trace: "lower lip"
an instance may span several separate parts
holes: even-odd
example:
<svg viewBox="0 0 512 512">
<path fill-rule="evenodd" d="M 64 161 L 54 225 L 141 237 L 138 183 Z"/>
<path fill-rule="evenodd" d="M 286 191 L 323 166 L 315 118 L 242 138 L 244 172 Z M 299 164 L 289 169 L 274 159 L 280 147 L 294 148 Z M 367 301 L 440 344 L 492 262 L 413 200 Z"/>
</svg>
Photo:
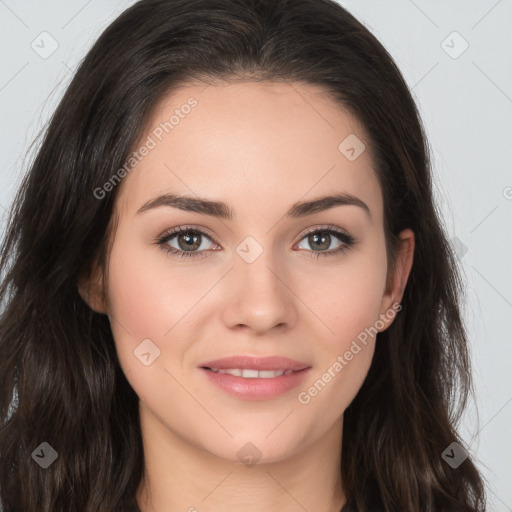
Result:
<svg viewBox="0 0 512 512">
<path fill-rule="evenodd" d="M 206 374 L 210 381 L 227 393 L 238 398 L 250 400 L 264 400 L 273 398 L 283 394 L 297 387 L 305 378 L 311 368 L 307 368 L 290 374 L 272 378 L 247 378 L 239 377 L 228 374 L 222 374 L 204 368 L 200 368 L 202 372 Z"/>
</svg>

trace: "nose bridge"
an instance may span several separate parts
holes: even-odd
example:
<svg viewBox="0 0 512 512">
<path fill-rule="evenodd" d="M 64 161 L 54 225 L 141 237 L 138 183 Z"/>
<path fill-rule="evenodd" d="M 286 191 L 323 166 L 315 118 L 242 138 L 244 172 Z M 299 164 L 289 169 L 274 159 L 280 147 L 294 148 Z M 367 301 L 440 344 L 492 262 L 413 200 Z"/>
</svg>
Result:
<svg viewBox="0 0 512 512">
<path fill-rule="evenodd" d="M 252 236 L 247 236 L 236 248 L 233 271 L 230 278 L 229 303 L 225 310 L 225 321 L 232 326 L 242 324 L 259 331 L 269 329 L 276 325 L 294 322 L 294 315 L 293 296 L 285 285 L 286 279 L 280 275 L 282 267 L 271 248 L 266 247 Z"/>
<path fill-rule="evenodd" d="M 236 251 L 238 256 L 235 262 L 235 273 L 239 275 L 242 283 L 245 283 L 246 287 L 250 288 L 253 295 L 261 292 L 265 294 L 278 292 L 277 287 L 278 280 L 276 276 L 279 273 L 275 270 L 278 265 L 274 253 L 269 247 L 265 248 L 253 239 L 244 241 L 238 246 Z"/>
</svg>

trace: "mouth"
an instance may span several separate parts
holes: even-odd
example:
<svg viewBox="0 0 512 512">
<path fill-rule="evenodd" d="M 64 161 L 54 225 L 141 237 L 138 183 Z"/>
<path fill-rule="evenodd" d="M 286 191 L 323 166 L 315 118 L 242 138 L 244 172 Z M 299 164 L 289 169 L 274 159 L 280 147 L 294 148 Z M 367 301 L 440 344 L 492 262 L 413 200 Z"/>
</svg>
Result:
<svg viewBox="0 0 512 512">
<path fill-rule="evenodd" d="M 258 378 L 262 379 L 266 379 L 279 377 L 283 375 L 289 375 L 295 372 L 291 369 L 283 370 L 285 369 L 277 370 L 266 370 L 244 369 L 240 368 L 228 369 L 218 369 L 206 367 L 203 367 L 204 369 L 212 371 L 216 373 L 232 375 L 236 377 L 240 377 L 248 379 L 254 379 Z"/>
<path fill-rule="evenodd" d="M 282 356 L 271 356 L 261 357 L 249 355 L 235 355 L 202 363 L 199 367 L 218 372 L 223 371 L 235 372 L 242 371 L 245 375 L 235 375 L 250 378 L 256 378 L 255 374 L 247 371 L 250 370 L 262 372 L 262 378 L 265 378 L 265 372 L 282 372 L 299 371 L 311 366 L 306 363 L 301 362 Z"/>
<path fill-rule="evenodd" d="M 234 356 L 201 364 L 199 368 L 207 377 L 209 381 L 226 393 L 239 399 L 254 400 L 267 400 L 281 395 L 298 386 L 304 379 L 312 366 L 288 358 L 280 357 L 269 357 L 261 358 L 249 356 Z"/>
</svg>

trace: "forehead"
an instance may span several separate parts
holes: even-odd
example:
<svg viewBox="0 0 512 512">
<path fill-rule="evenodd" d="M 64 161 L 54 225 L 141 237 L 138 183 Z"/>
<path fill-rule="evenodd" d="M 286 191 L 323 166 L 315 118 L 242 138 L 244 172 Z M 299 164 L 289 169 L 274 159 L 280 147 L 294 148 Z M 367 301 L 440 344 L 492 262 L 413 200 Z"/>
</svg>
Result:
<svg viewBox="0 0 512 512">
<path fill-rule="evenodd" d="M 142 204 L 156 195 L 171 192 L 222 200 L 230 204 L 236 212 L 252 216 L 265 203 L 275 217 L 280 203 L 283 208 L 299 200 L 335 192 L 350 193 L 371 204 L 378 215 L 382 207 L 380 188 L 370 152 L 369 141 L 363 126 L 349 113 L 334 102 L 324 89 L 308 83 L 246 82 L 215 84 L 187 84 L 169 94 L 157 105 L 148 121 L 147 129 L 133 150 L 147 148 L 121 184 L 117 206 L 122 213 L 133 215 Z"/>
</svg>

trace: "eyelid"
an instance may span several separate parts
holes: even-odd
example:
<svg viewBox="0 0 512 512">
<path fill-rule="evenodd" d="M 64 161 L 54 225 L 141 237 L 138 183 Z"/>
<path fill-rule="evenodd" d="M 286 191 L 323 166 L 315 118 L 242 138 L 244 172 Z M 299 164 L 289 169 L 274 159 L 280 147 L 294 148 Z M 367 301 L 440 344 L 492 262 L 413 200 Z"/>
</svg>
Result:
<svg viewBox="0 0 512 512">
<path fill-rule="evenodd" d="M 319 225 L 311 227 L 307 229 L 299 235 L 299 241 L 306 236 L 312 233 L 325 230 L 331 230 L 349 239 L 355 243 L 356 238 L 344 229 L 338 226 L 330 224 L 326 224 L 322 225 Z"/>
<path fill-rule="evenodd" d="M 222 245 L 216 240 L 215 236 L 211 230 L 202 226 L 196 225 L 184 225 L 166 230 L 156 238 L 160 240 L 168 236 L 175 235 L 181 232 L 193 231 L 197 231 L 202 234 L 206 234 L 209 239 L 217 245 Z"/>
<path fill-rule="evenodd" d="M 222 245 L 217 241 L 215 236 L 211 230 L 203 226 L 195 225 L 184 225 L 173 228 L 167 229 L 157 237 L 157 241 L 166 237 L 166 236 L 173 235 L 182 231 L 195 231 L 204 232 L 209 237 L 211 241 L 218 245 Z M 329 224 L 323 224 L 310 227 L 298 235 L 298 241 L 300 241 L 309 234 L 323 230 L 332 230 L 350 239 L 355 242 L 358 240 L 346 230 L 335 225 Z"/>
<path fill-rule="evenodd" d="M 339 235 L 338 237 L 342 243 L 343 247 L 334 250 L 326 251 L 305 251 L 311 253 L 312 256 L 318 257 L 322 255 L 326 256 L 335 254 L 344 251 L 358 243 L 358 239 L 344 229 L 332 224 L 325 224 L 310 227 L 300 233 L 298 240 L 294 245 L 301 242 L 304 238 L 310 234 L 325 231 L 329 231 Z M 202 226 L 194 225 L 183 225 L 174 228 L 170 228 L 157 237 L 157 239 L 153 242 L 157 245 L 165 245 L 168 240 L 174 237 L 181 232 L 197 232 L 202 236 L 207 238 L 217 246 L 222 247 L 211 230 Z M 197 256 L 206 257 L 210 251 L 217 251 L 220 249 L 214 249 L 198 251 L 183 251 L 172 248 L 169 248 L 168 251 L 175 254 L 180 253 L 181 257 L 185 256 L 199 257 Z"/>
</svg>

